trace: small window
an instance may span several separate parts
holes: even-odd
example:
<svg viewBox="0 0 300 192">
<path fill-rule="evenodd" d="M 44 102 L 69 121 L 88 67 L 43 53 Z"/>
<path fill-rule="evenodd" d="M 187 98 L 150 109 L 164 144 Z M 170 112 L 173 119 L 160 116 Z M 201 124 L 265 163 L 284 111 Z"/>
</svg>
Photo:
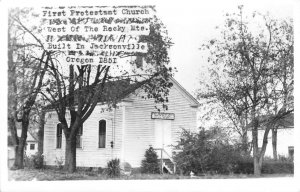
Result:
<svg viewBox="0 0 300 192">
<path fill-rule="evenodd" d="M 106 122 L 105 120 L 101 120 L 100 122 L 99 120 L 99 148 L 105 148 L 106 138 Z"/>
<path fill-rule="evenodd" d="M 60 122 L 58 125 L 57 123 L 57 129 L 56 142 L 57 140 L 56 144 L 56 148 L 61 148 L 62 144 L 62 127 Z"/>
<path fill-rule="evenodd" d="M 30 150 L 34 150 L 35 148 L 35 144 L 30 144 Z"/>
<path fill-rule="evenodd" d="M 83 130 L 83 126 L 82 124 L 79 128 L 78 132 L 76 136 L 76 148 L 82 148 L 82 136 Z"/>
</svg>

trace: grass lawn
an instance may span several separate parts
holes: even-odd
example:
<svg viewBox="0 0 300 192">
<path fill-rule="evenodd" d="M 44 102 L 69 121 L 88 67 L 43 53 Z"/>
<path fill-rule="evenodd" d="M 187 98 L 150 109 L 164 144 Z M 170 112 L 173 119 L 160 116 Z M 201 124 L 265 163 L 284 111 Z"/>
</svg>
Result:
<svg viewBox="0 0 300 192">
<path fill-rule="evenodd" d="M 30 181 L 35 180 L 42 181 L 65 180 L 103 180 L 112 179 L 103 174 L 98 174 L 94 172 L 79 171 L 74 173 L 68 173 L 64 171 L 60 170 L 46 169 L 39 170 L 33 169 L 28 169 L 26 168 L 22 170 L 8 170 L 8 177 L 10 181 L 14 180 L 19 181 Z M 173 175 L 166 174 L 162 175 L 158 174 L 143 174 L 138 173 L 128 176 L 122 176 L 118 178 L 112 178 L 115 180 L 135 180 L 156 179 L 191 179 L 189 176 Z M 193 179 L 227 179 L 250 178 L 256 178 L 252 175 L 235 174 L 231 175 L 207 175 L 194 178 Z M 262 175 L 261 178 L 272 177 L 293 177 L 293 174 L 269 174 L 265 175 Z"/>
</svg>

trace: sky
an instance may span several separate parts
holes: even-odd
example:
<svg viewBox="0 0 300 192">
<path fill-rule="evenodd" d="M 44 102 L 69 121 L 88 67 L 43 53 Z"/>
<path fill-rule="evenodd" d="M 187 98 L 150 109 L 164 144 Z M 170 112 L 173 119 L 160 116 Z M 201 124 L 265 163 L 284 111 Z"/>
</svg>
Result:
<svg viewBox="0 0 300 192">
<path fill-rule="evenodd" d="M 14 1 L 9 1 L 8 5 L 17 6 L 40 6 L 49 5 L 57 6 L 60 5 L 156 5 L 157 15 L 165 25 L 174 44 L 169 51 L 171 66 L 177 67 L 177 71 L 175 74 L 175 79 L 188 91 L 194 96 L 196 95 L 196 91 L 199 87 L 199 78 L 204 69 L 207 64 L 205 55 L 199 50 L 200 46 L 208 40 L 219 36 L 219 33 L 215 29 L 215 27 L 224 24 L 224 14 L 228 12 L 236 12 L 238 5 L 244 4 L 245 13 L 252 13 L 253 11 L 268 12 L 276 17 L 293 17 L 293 6 L 295 1 L 271 1 L 263 0 L 259 1 L 255 0 L 249 1 L 225 0 L 227 1 L 215 0 L 206 1 L 186 0 L 187 1 L 179 0 L 128 0 L 124 1 L 116 0 L 107 1 L 109 0 L 96 1 L 92 0 L 82 1 L 63 1 L 54 0 L 50 2 L 44 1 L 39 1 L 39 3 L 32 3 L 33 1 L 16 0 Z"/>
<path fill-rule="evenodd" d="M 171 47 L 170 54 L 171 64 L 179 70 L 175 75 L 175 79 L 186 89 L 193 95 L 199 86 L 199 78 L 200 74 L 207 64 L 205 55 L 199 50 L 200 46 L 208 40 L 219 36 L 219 33 L 215 29 L 215 27 L 224 23 L 224 14 L 228 12 L 237 12 L 238 8 L 237 7 L 242 3 L 244 6 L 245 13 L 254 12 L 252 11 L 268 12 L 276 17 L 293 17 L 293 10 L 292 3 L 288 1 L 284 2 L 273 1 L 272 3 L 267 1 L 250 1 L 245 2 L 235 1 L 187 1 L 187 4 L 183 1 L 174 1 L 172 4 L 165 1 L 157 2 L 157 12 L 168 29 L 169 35 L 172 39 L 174 43 L 173 47 Z"/>
</svg>

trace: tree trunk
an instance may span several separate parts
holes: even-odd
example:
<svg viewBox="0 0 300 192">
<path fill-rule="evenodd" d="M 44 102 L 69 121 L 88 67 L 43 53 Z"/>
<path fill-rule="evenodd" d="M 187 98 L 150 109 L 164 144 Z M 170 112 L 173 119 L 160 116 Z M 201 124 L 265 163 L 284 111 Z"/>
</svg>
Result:
<svg viewBox="0 0 300 192">
<path fill-rule="evenodd" d="M 17 132 L 16 123 L 14 117 L 9 114 L 8 113 L 9 118 L 8 116 L 8 127 L 11 135 L 12 141 L 15 147 L 16 146 L 17 146 L 19 142 Z"/>
<path fill-rule="evenodd" d="M 254 142 L 253 140 L 253 157 L 254 163 L 253 161 L 254 165 L 254 175 L 256 176 L 260 176 L 261 172 L 261 166 L 259 162 L 260 157 L 259 153 L 260 155 L 260 152 L 258 148 L 257 141 L 257 133 L 256 135 L 256 139 L 253 138 Z"/>
<path fill-rule="evenodd" d="M 262 161 L 261 162 L 258 156 L 254 156 L 254 175 L 256 176 L 260 176 L 261 175 Z"/>
<path fill-rule="evenodd" d="M 11 135 L 12 140 L 14 145 L 14 152 L 15 158 L 14 162 L 13 169 L 16 169 L 23 168 L 23 154 L 19 155 L 19 145 L 20 141 L 17 134 L 17 130 L 16 126 L 17 118 L 16 120 L 17 114 L 17 93 L 16 72 L 16 66 L 14 62 L 13 61 L 13 50 L 12 45 L 15 42 L 11 42 L 12 43 L 11 45 L 10 43 L 11 37 L 10 39 L 10 33 L 8 33 L 8 85 L 8 124 Z"/>
<path fill-rule="evenodd" d="M 273 128 L 272 129 L 272 141 L 273 155 L 274 160 L 276 161 L 278 160 L 277 151 L 277 128 L 275 127 Z"/>
<path fill-rule="evenodd" d="M 64 169 L 69 172 L 72 173 L 76 171 L 76 136 L 74 137 L 66 138 L 66 145 L 65 158 L 65 162 Z"/>
<path fill-rule="evenodd" d="M 45 117 L 45 112 L 43 109 L 40 117 L 39 129 L 38 134 L 38 152 L 41 154 L 43 154 L 43 149 L 44 133 Z"/>
<path fill-rule="evenodd" d="M 26 144 L 27 134 L 28 133 L 24 134 L 22 129 L 22 133 L 20 138 L 19 139 L 18 145 L 16 145 L 15 150 L 15 159 L 13 167 L 15 169 L 23 169 L 24 167 L 24 149 Z M 22 136 L 23 134 L 23 138 Z"/>
<path fill-rule="evenodd" d="M 25 111 L 22 117 L 22 130 L 21 135 L 19 139 L 19 143 L 17 147 L 16 148 L 15 160 L 14 164 L 14 168 L 17 169 L 23 169 L 24 167 L 24 150 L 26 143 L 27 138 L 27 134 L 29 123 L 29 115 L 30 111 Z"/>
<path fill-rule="evenodd" d="M 255 114 L 255 110 L 252 109 L 252 115 L 251 113 L 253 125 L 252 130 L 252 141 L 253 151 L 254 175 L 256 176 L 260 176 L 261 172 L 261 165 L 260 167 L 259 162 L 260 152 L 258 146 L 258 129 L 259 123 L 257 118 Z"/>
<path fill-rule="evenodd" d="M 26 139 L 20 138 L 19 144 L 20 145 L 16 146 L 15 151 L 15 159 L 13 167 L 15 169 L 23 169 L 24 167 L 24 150 L 26 143 Z"/>
<path fill-rule="evenodd" d="M 247 152 L 249 151 L 248 148 L 248 139 L 247 132 L 244 132 L 242 136 L 242 150 L 246 156 L 246 154 L 250 154 Z"/>
</svg>

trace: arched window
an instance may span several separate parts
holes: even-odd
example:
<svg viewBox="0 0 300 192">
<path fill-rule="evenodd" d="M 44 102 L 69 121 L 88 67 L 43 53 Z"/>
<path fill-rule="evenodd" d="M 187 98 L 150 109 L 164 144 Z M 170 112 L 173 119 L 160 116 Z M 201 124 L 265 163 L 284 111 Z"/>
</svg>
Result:
<svg viewBox="0 0 300 192">
<path fill-rule="evenodd" d="M 106 121 L 104 120 L 100 120 L 99 123 L 99 148 L 105 148 L 106 138 Z"/>
<path fill-rule="evenodd" d="M 56 148 L 61 148 L 62 144 L 62 130 L 61 123 L 60 123 L 58 124 L 57 125 L 57 130 L 56 134 L 57 132 L 56 137 Z"/>
</svg>

